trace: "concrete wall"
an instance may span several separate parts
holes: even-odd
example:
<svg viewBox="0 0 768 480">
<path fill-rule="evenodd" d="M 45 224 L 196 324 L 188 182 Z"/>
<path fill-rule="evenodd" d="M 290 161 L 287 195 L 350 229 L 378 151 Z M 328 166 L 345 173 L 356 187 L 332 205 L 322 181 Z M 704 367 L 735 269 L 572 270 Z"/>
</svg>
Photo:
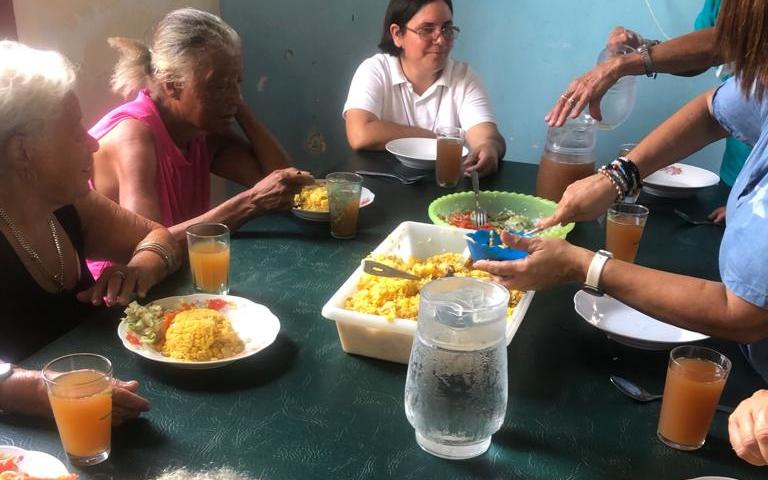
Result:
<svg viewBox="0 0 768 480">
<path fill-rule="evenodd" d="M 509 145 L 508 159 L 537 163 L 546 131 L 543 116 L 571 79 L 593 66 L 612 26 L 623 25 L 635 29 L 650 38 L 663 38 L 644 0 L 593 0 L 586 2 L 567 0 L 454 0 L 455 23 L 463 29 L 454 49 L 454 58 L 468 62 L 481 75 L 489 91 L 499 120 L 499 126 Z M 244 96 L 292 153 L 301 155 L 323 147 L 324 142 L 344 136 L 341 110 L 353 72 L 362 59 L 375 53 L 387 0 L 283 0 L 279 1 L 223 0 L 221 4 L 222 16 L 243 36 L 245 51 Z M 597 143 L 601 161 L 606 161 L 614 154 L 619 144 L 636 141 L 692 97 L 717 83 L 711 71 L 693 79 L 670 77 L 638 80 L 638 96 L 634 113 L 627 122 L 614 131 L 601 133 Z M 703 0 L 648 0 L 662 28 L 670 37 L 689 32 Z M 696 155 L 691 161 L 717 171 L 722 147 L 718 145 Z"/>
</svg>

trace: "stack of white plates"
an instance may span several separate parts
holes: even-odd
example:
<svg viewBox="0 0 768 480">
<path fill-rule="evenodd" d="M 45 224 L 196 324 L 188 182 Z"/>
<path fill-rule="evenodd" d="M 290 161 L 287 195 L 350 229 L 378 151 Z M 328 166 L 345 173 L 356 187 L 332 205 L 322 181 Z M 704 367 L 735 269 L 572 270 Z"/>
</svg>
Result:
<svg viewBox="0 0 768 480">
<path fill-rule="evenodd" d="M 385 146 L 386 150 L 394 155 L 405 166 L 416 169 L 431 170 L 435 168 L 436 152 L 437 145 L 435 138 L 401 138 L 388 142 Z M 469 153 L 465 145 L 462 149 L 462 157 L 464 157 Z"/>
<path fill-rule="evenodd" d="M 680 328 L 654 319 L 630 307 L 607 295 L 598 297 L 580 290 L 574 297 L 574 303 L 576 312 L 592 325 L 604 331 L 608 337 L 622 344 L 635 348 L 647 350 L 665 350 L 680 344 L 695 342 L 709 338 L 705 335 Z"/>
<path fill-rule="evenodd" d="M 659 170 L 650 175 L 643 180 L 644 185 L 643 190 L 650 194 L 661 197 L 674 198 L 685 198 L 693 195 L 701 189 L 716 185 L 719 181 L 719 176 L 708 170 L 694 166 L 678 163 L 676 163 Z"/>
</svg>

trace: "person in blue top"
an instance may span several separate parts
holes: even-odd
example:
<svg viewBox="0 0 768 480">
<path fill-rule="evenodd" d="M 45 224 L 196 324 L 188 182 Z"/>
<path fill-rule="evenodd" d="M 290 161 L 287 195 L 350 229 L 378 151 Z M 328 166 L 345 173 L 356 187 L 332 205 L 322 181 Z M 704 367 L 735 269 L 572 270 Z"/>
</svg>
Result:
<svg viewBox="0 0 768 480">
<path fill-rule="evenodd" d="M 593 118 L 601 119 L 600 102 L 605 92 L 623 76 L 644 74 L 655 77 L 656 73 L 669 73 L 680 76 L 694 76 L 702 73 L 712 66 L 718 65 L 721 60 L 714 34 L 714 28 L 721 4 L 721 0 L 706 0 L 694 23 L 695 32 L 661 43 L 645 39 L 636 33 L 623 27 L 616 27 L 609 36 L 608 45 L 623 44 L 636 48 L 646 45 L 648 49 L 648 65 L 643 58 L 643 54 L 638 52 L 598 65 L 582 76 L 574 80 L 560 97 L 545 118 L 550 126 L 561 126 L 568 116 L 575 117 L 588 105 Z M 732 186 L 750 151 L 750 147 L 734 137 L 727 137 L 720 169 L 720 178 L 727 186 Z M 713 211 L 709 218 L 720 224 L 725 220 L 725 207 Z M 721 78 L 726 79 L 731 75 L 727 74 Z"/>
<path fill-rule="evenodd" d="M 542 227 L 594 219 L 605 212 L 613 203 L 638 192 L 642 178 L 730 134 L 753 148 L 728 197 L 726 226 L 719 254 L 720 282 L 661 271 L 613 259 L 608 252 L 592 252 L 561 239 L 521 237 L 505 233 L 502 240 L 512 248 L 526 250 L 530 255 L 518 261 L 478 261 L 473 267 L 491 273 L 495 280 L 510 288 L 521 290 L 536 290 L 567 282 L 579 282 L 597 293 L 603 292 L 648 315 L 679 327 L 742 343 L 748 360 L 757 372 L 768 382 L 768 37 L 763 30 L 768 21 L 768 3 L 763 0 L 729 0 L 724 3 L 716 28 L 716 41 L 734 76 L 719 87 L 695 98 L 648 135 L 624 158 L 619 158 L 594 175 L 571 184 L 566 190 L 553 215 L 539 222 Z M 737 454 L 751 463 L 763 466 L 768 459 L 768 395 L 760 394 L 752 407 L 740 409 L 740 419 L 753 418 L 752 424 L 735 420 L 729 425 L 732 444 Z M 745 410 L 758 412 L 746 416 Z"/>
</svg>

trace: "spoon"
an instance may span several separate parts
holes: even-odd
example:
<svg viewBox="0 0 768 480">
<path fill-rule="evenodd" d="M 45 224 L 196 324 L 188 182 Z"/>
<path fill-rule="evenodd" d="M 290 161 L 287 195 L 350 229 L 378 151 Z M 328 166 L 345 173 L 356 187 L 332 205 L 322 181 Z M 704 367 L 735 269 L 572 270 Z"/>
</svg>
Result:
<svg viewBox="0 0 768 480">
<path fill-rule="evenodd" d="M 611 383 L 620 391 L 626 395 L 640 402 L 648 402 L 662 399 L 663 396 L 659 394 L 652 394 L 638 385 L 624 378 L 612 375 L 610 378 Z M 722 405 L 717 405 L 716 409 L 724 413 L 732 413 L 734 408 Z"/>
<path fill-rule="evenodd" d="M 380 172 L 363 170 L 358 170 L 354 172 L 360 175 L 371 176 L 376 176 L 395 179 L 401 183 L 405 185 L 413 184 L 428 176 L 427 174 L 404 175 L 397 173 Z"/>
<path fill-rule="evenodd" d="M 696 219 L 692 217 L 688 214 L 678 209 L 674 209 L 674 213 L 684 220 L 694 225 L 719 225 L 710 220 Z"/>
<path fill-rule="evenodd" d="M 387 277 L 402 278 L 412 280 L 420 280 L 419 277 L 408 272 L 391 267 L 383 263 L 370 260 L 363 260 L 363 271 L 369 274 L 378 276 Z"/>
</svg>

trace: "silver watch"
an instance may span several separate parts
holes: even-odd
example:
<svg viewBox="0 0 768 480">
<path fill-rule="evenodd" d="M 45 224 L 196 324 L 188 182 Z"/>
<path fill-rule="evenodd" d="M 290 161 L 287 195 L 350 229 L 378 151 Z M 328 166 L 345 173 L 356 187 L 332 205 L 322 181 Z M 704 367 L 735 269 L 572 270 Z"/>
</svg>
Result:
<svg viewBox="0 0 768 480">
<path fill-rule="evenodd" d="M 0 362 L 0 382 L 4 381 L 6 379 L 12 375 L 13 371 L 13 365 L 10 363 L 4 362 Z"/>
<path fill-rule="evenodd" d="M 653 44 L 642 44 L 637 48 L 637 52 L 642 56 L 645 71 L 645 75 L 650 78 L 656 78 L 657 74 L 654 67 L 653 61 L 650 54 Z"/>
</svg>

